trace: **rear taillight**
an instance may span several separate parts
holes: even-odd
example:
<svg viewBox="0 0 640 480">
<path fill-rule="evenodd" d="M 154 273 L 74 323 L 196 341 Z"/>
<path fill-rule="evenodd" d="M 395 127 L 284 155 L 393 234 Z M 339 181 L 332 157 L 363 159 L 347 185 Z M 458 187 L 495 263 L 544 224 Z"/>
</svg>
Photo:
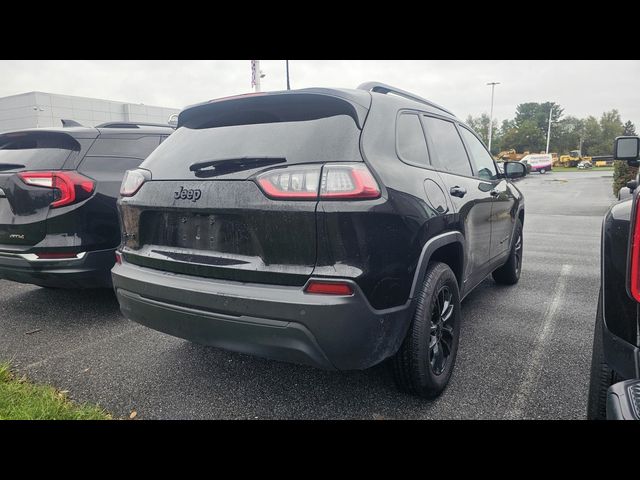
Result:
<svg viewBox="0 0 640 480">
<path fill-rule="evenodd" d="M 353 290 L 350 284 L 343 282 L 335 282 L 311 280 L 307 285 L 304 291 L 309 294 L 341 295 L 353 295 Z"/>
<path fill-rule="evenodd" d="M 640 209 L 638 203 L 639 198 L 636 193 L 634 200 L 633 216 L 631 217 L 629 251 L 629 277 L 628 286 L 629 294 L 638 302 L 640 302 Z"/>
<path fill-rule="evenodd" d="M 126 170 L 121 186 L 120 195 L 124 197 L 129 197 L 135 195 L 145 182 L 151 179 L 151 174 L 148 170 L 140 169 Z"/>
<path fill-rule="evenodd" d="M 69 205 L 89 198 L 95 189 L 95 181 L 74 171 L 36 171 L 32 172 L 22 172 L 17 174 L 26 184 L 39 187 L 54 189 L 54 201 L 49 205 L 53 208 Z"/>
<path fill-rule="evenodd" d="M 115 253 L 115 258 L 116 264 L 121 265 L 122 263 L 122 258 L 121 254 L 117 251 Z"/>
<path fill-rule="evenodd" d="M 381 194 L 379 186 L 366 166 L 362 164 L 325 164 L 324 166 L 316 165 L 275 169 L 262 174 L 257 177 L 257 182 L 263 191 L 268 197 L 276 199 L 299 200 L 328 199 L 349 199 L 353 200 L 378 198 Z"/>
</svg>

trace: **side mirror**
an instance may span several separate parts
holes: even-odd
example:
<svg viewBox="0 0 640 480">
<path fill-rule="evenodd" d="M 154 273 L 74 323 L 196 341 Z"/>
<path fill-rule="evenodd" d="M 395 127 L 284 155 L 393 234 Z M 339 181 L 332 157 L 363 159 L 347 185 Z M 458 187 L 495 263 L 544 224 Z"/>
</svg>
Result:
<svg viewBox="0 0 640 480">
<path fill-rule="evenodd" d="M 515 161 L 517 162 L 504 162 L 503 166 L 504 170 L 504 177 L 507 178 L 512 179 L 524 177 L 527 173 L 527 168 L 523 163 Z"/>
<path fill-rule="evenodd" d="M 638 181 L 636 180 L 631 180 L 627 182 L 626 186 L 630 191 L 631 192 L 636 191 L 634 190 L 638 188 Z"/>
<path fill-rule="evenodd" d="M 640 158 L 640 137 L 634 136 L 622 136 L 616 138 L 614 144 L 614 160 L 623 160 L 628 162 L 630 166 L 638 166 L 638 161 Z"/>
</svg>

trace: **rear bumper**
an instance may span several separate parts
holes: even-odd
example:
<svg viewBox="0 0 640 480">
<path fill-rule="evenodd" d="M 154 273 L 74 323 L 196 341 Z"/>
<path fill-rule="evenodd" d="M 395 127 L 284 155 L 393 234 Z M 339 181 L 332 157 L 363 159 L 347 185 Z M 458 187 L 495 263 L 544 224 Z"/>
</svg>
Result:
<svg viewBox="0 0 640 480">
<path fill-rule="evenodd" d="M 110 270 L 115 262 L 114 249 L 85 252 L 82 258 L 65 260 L 35 260 L 33 255 L 13 253 L 0 252 L 0 278 L 13 281 L 49 287 L 64 288 L 111 288 Z"/>
<path fill-rule="evenodd" d="M 352 283 L 355 293 L 351 296 L 308 295 L 299 287 L 252 284 L 202 278 L 154 270 L 124 262 L 112 269 L 113 283 L 122 312 L 127 318 L 162 332 L 203 344 L 274 359 L 310 365 L 321 368 L 347 370 L 368 368 L 391 356 L 398 350 L 408 326 L 410 304 L 387 310 L 373 310 L 356 284 Z"/>
</svg>

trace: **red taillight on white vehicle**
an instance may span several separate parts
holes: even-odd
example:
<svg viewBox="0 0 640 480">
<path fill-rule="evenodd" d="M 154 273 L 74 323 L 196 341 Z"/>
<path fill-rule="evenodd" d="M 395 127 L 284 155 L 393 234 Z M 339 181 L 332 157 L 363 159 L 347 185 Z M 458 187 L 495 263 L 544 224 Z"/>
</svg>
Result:
<svg viewBox="0 0 640 480">
<path fill-rule="evenodd" d="M 22 172 L 17 175 L 28 185 L 53 189 L 55 190 L 54 199 L 50 206 L 54 208 L 65 206 L 87 199 L 91 196 L 95 188 L 95 181 L 74 171 L 36 171 L 32 172 Z"/>
<path fill-rule="evenodd" d="M 126 170 L 121 186 L 120 195 L 124 197 L 129 197 L 135 195 L 141 187 L 146 181 L 151 179 L 151 175 L 149 171 L 141 169 Z"/>
<path fill-rule="evenodd" d="M 629 294 L 638 302 L 640 302 L 640 209 L 638 203 L 639 196 L 634 196 L 634 207 L 632 211 L 632 216 L 630 224 L 629 261 Z"/>
<path fill-rule="evenodd" d="M 366 166 L 362 164 L 325 164 L 325 165 L 293 167 L 271 170 L 258 176 L 257 182 L 265 194 L 270 198 L 288 200 L 339 199 L 357 200 L 378 198 L 381 194 L 378 184 Z"/>
</svg>

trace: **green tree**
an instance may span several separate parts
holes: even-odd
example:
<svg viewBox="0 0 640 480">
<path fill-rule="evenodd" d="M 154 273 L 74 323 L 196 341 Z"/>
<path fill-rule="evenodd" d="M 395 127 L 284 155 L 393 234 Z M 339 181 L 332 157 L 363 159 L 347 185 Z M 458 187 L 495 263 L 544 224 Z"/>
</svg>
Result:
<svg viewBox="0 0 640 480">
<path fill-rule="evenodd" d="M 465 121 L 480 137 L 486 146 L 488 146 L 488 135 L 490 119 L 488 114 L 483 113 L 478 117 L 468 116 Z M 492 138 L 492 150 L 496 150 L 495 146 L 498 146 L 500 133 L 497 126 L 498 122 L 495 118 L 493 121 Z"/>
<path fill-rule="evenodd" d="M 596 155 L 596 153 L 602 140 L 602 131 L 599 121 L 593 116 L 588 116 L 583 122 L 583 127 L 580 132 L 581 146 L 582 155 Z"/>
<path fill-rule="evenodd" d="M 584 128 L 584 121 L 572 116 L 567 116 L 552 126 L 550 146 L 550 151 L 556 152 L 560 155 L 570 153 L 568 152 L 579 148 L 580 136 Z"/>
<path fill-rule="evenodd" d="M 635 128 L 635 126 L 631 121 L 627 121 L 624 125 L 623 130 L 623 134 L 621 135 L 628 136 L 633 136 L 637 135 Z"/>
</svg>

